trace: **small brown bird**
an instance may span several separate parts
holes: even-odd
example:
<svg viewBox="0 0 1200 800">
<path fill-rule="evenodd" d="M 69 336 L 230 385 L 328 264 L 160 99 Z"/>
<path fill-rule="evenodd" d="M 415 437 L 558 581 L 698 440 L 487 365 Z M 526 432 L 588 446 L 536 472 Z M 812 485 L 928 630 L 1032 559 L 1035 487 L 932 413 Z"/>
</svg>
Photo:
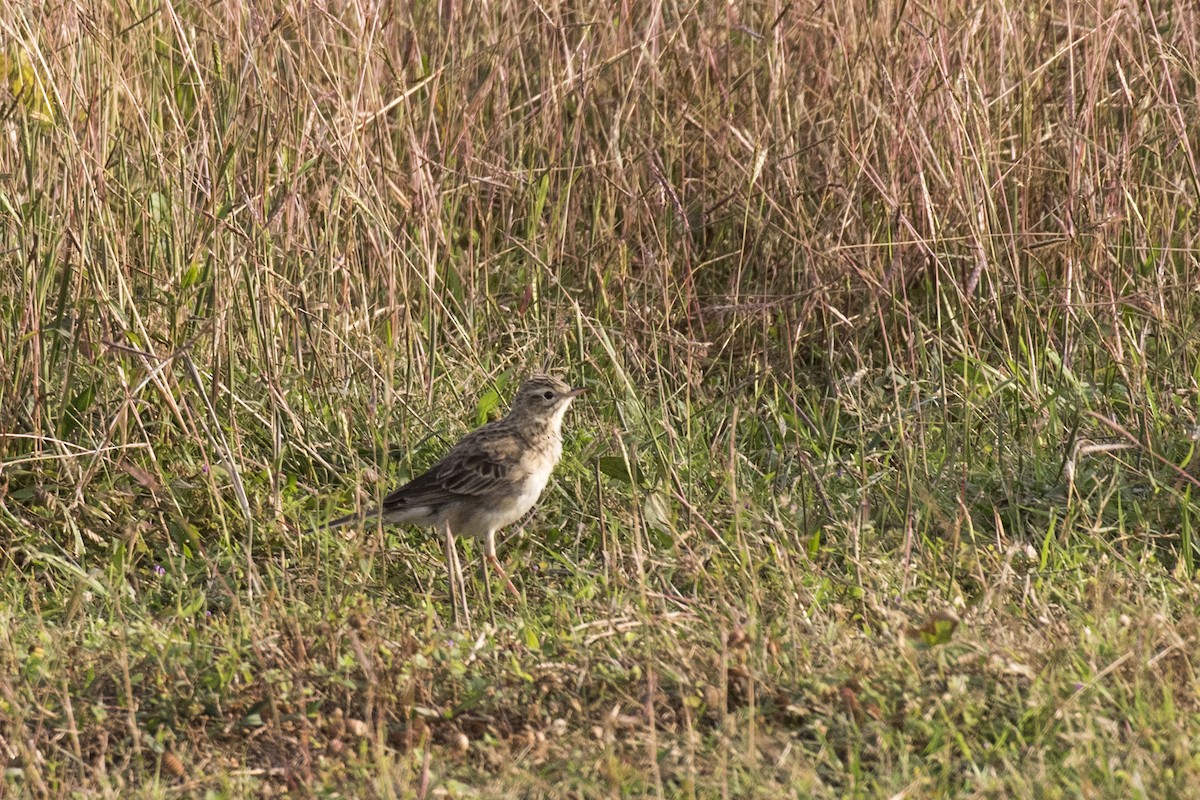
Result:
<svg viewBox="0 0 1200 800">
<path fill-rule="evenodd" d="M 331 530 L 375 515 L 390 523 L 403 523 L 434 527 L 444 532 L 452 600 L 456 605 L 455 582 L 461 597 L 466 623 L 470 625 L 461 571 L 454 544 L 455 536 L 468 536 L 483 541 L 485 565 L 490 564 L 499 573 L 512 593 L 518 594 L 497 560 L 495 538 L 497 530 L 522 518 L 536 503 L 562 453 L 561 429 L 563 418 L 573 399 L 586 391 L 583 387 L 573 388 L 557 378 L 538 374 L 525 381 L 516 392 L 509 414 L 466 435 L 428 470 L 385 496 L 378 508 L 337 518 L 326 526 Z"/>
</svg>

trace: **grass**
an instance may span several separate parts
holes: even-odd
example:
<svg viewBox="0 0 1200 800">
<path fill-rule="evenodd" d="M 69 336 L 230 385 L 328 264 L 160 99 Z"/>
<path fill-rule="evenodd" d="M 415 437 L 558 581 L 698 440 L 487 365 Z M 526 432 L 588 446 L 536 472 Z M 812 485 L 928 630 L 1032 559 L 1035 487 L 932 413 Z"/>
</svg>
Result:
<svg viewBox="0 0 1200 800">
<path fill-rule="evenodd" d="M 1194 797 L 1200 795 L 1196 497 L 1198 330 L 1197 14 L 1187 2 L 967 3 L 527 4 L 17 4 L 0 24 L 0 538 L 0 739 L 6 796 L 643 797 Z M 564 460 L 533 518 L 500 549 L 524 600 L 497 593 L 496 625 L 484 624 L 482 580 L 469 578 L 477 628 L 454 629 L 437 537 L 408 528 L 319 533 L 320 522 L 374 498 L 431 463 L 456 436 L 501 411 L 524 374 L 547 367 L 595 389 L 569 415 Z"/>
</svg>

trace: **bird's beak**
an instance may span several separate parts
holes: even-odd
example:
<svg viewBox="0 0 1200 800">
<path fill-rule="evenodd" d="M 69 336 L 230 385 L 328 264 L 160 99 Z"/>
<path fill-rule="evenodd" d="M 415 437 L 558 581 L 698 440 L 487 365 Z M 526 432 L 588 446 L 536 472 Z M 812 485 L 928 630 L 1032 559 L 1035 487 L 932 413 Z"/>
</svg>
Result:
<svg viewBox="0 0 1200 800">
<path fill-rule="evenodd" d="M 588 391 L 588 387 L 575 387 L 568 392 L 566 396 L 570 398 L 574 398 L 580 396 Z"/>
</svg>

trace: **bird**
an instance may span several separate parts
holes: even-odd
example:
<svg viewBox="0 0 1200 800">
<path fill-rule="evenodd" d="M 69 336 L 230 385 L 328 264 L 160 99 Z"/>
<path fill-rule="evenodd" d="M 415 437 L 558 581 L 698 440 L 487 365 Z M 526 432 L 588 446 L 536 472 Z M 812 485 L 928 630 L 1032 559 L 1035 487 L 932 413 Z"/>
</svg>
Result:
<svg viewBox="0 0 1200 800">
<path fill-rule="evenodd" d="M 464 535 L 482 541 L 486 587 L 490 606 L 490 586 L 486 580 L 486 570 L 489 563 L 503 579 L 509 591 L 520 597 L 496 557 L 496 531 L 521 519 L 536 504 L 562 454 L 562 421 L 573 400 L 588 390 L 584 387 L 574 387 L 555 377 L 539 373 L 526 379 L 517 389 L 507 415 L 467 434 L 430 468 L 385 496 L 377 507 L 339 517 L 326 524 L 326 529 L 335 529 L 377 516 L 385 523 L 413 524 L 438 529 L 444 534 L 452 604 L 457 619 L 456 581 L 467 627 L 470 619 L 454 538 Z"/>
</svg>

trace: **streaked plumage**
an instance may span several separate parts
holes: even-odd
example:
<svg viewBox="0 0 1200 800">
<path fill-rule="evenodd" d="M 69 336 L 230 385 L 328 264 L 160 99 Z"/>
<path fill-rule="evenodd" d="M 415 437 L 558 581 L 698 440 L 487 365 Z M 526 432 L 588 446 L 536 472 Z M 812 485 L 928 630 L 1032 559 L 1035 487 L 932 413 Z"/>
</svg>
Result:
<svg viewBox="0 0 1200 800">
<path fill-rule="evenodd" d="M 454 536 L 470 536 L 484 542 L 484 558 L 503 574 L 495 553 L 495 535 L 497 530 L 522 518 L 537 502 L 562 451 L 561 426 L 564 415 L 574 398 L 585 391 L 551 376 L 539 375 L 527 379 L 518 390 L 507 415 L 470 433 L 453 446 L 444 457 L 426 471 L 387 495 L 378 508 L 338 518 L 327 525 L 334 529 L 368 517 L 379 516 L 388 523 L 405 523 L 439 528 L 447 534 L 447 560 L 456 559 L 452 549 Z"/>
</svg>

